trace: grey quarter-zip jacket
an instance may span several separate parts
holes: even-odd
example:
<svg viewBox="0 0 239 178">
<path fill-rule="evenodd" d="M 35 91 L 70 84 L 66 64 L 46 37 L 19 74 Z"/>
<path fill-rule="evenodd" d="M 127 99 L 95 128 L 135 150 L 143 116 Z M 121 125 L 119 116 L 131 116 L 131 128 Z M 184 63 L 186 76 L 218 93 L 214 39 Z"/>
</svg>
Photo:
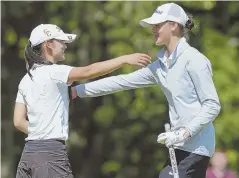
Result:
<svg viewBox="0 0 239 178">
<path fill-rule="evenodd" d="M 145 67 L 134 72 L 128 74 L 109 77 L 88 83 L 75 86 L 79 97 L 95 97 L 110 94 L 118 91 L 125 90 L 147 87 L 154 85 L 159 85 L 161 88 L 167 99 L 169 107 L 169 114 L 171 126 L 173 130 L 183 127 L 187 128 L 192 136 L 183 143 L 176 144 L 174 147 L 179 149 L 197 154 L 211 157 L 213 155 L 215 148 L 215 131 L 212 123 L 219 113 L 221 108 L 219 100 L 212 78 L 212 70 L 210 61 L 196 49 L 190 46 L 184 37 L 181 38 L 172 54 L 168 57 L 165 56 L 166 49 L 161 49 L 157 55 L 157 60 Z"/>
</svg>

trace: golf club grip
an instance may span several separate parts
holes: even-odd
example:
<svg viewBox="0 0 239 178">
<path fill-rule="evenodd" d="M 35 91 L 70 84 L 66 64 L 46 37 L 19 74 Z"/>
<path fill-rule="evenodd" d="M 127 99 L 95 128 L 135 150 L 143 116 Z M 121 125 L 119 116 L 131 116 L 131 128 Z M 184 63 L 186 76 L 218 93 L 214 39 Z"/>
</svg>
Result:
<svg viewBox="0 0 239 178">
<path fill-rule="evenodd" d="M 170 146 L 169 151 L 170 159 L 172 167 L 173 174 L 174 178 L 179 178 L 179 176 L 177 164 L 175 152 L 173 148 L 171 147 Z"/>
<path fill-rule="evenodd" d="M 172 169 L 173 173 L 173 177 L 175 178 L 179 178 L 179 176 L 176 157 L 175 151 L 173 147 L 169 147 L 169 153 Z M 165 124 L 165 131 L 168 132 L 170 131 L 170 124 L 166 123 L 168 124 Z"/>
</svg>

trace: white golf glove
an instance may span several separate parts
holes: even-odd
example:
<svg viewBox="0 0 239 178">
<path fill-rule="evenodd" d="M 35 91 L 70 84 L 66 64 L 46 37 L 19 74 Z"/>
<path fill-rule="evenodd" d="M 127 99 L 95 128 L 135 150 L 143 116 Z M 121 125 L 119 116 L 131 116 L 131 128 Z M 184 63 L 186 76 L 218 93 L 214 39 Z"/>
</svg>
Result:
<svg viewBox="0 0 239 178">
<path fill-rule="evenodd" d="M 184 128 L 179 128 L 181 129 L 169 132 L 165 132 L 158 135 L 157 142 L 159 143 L 163 143 L 168 147 L 173 146 L 175 144 L 183 142 L 187 140 L 190 136 L 189 132 Z"/>
</svg>

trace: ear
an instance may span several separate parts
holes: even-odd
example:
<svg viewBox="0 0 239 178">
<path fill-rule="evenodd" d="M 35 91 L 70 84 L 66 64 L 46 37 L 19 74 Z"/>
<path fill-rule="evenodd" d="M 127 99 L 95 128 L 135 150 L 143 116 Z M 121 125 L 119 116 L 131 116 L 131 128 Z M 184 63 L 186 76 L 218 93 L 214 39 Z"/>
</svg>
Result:
<svg viewBox="0 0 239 178">
<path fill-rule="evenodd" d="M 171 22 L 172 28 L 171 27 L 172 31 L 175 31 L 179 25 L 179 24 L 175 22 Z"/>
<path fill-rule="evenodd" d="M 44 42 L 44 46 L 51 49 L 54 47 L 54 40 L 48 40 Z"/>
</svg>

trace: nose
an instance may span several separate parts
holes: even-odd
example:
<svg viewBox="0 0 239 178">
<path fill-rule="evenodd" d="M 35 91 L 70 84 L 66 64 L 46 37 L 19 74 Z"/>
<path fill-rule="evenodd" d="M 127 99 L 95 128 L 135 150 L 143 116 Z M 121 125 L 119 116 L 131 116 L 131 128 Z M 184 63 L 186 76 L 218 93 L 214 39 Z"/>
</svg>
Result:
<svg viewBox="0 0 239 178">
<path fill-rule="evenodd" d="M 64 48 L 67 49 L 67 46 L 64 42 Z"/>
</svg>

